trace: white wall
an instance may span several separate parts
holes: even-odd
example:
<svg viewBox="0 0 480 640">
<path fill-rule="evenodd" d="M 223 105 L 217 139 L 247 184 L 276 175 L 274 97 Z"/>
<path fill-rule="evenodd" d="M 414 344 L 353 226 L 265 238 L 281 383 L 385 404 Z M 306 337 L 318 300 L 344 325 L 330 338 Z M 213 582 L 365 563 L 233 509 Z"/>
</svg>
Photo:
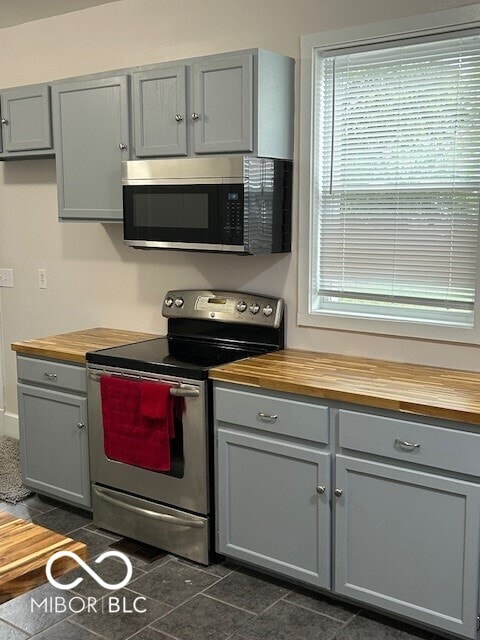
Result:
<svg viewBox="0 0 480 640">
<path fill-rule="evenodd" d="M 15 269 L 15 289 L 1 289 L 7 412 L 16 413 L 16 372 L 14 355 L 8 348 L 12 341 L 94 326 L 108 326 L 164 333 L 166 326 L 160 312 L 161 297 L 168 288 L 208 286 L 256 291 L 285 297 L 288 307 L 287 346 L 479 370 L 480 360 L 474 347 L 302 328 L 296 326 L 297 253 L 281 256 L 247 257 L 160 252 L 139 252 L 123 246 L 120 226 L 82 223 L 58 224 L 54 160 L 0 163 L 0 266 Z M 0 30 L 1 86 L 21 85 L 105 70 L 258 46 L 299 58 L 301 34 L 473 4 L 466 0 L 231 0 L 179 0 L 169 3 L 158 0 L 121 0 L 123 1 Z M 48 269 L 48 290 L 37 289 L 37 268 Z M 295 190 L 295 220 L 299 193 Z"/>
</svg>

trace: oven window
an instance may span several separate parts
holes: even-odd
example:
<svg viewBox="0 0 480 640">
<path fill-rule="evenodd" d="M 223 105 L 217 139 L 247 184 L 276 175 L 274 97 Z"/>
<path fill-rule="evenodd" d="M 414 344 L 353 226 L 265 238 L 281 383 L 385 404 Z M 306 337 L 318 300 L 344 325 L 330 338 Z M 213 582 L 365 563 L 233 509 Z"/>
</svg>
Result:
<svg viewBox="0 0 480 640">
<path fill-rule="evenodd" d="M 183 478 L 185 462 L 184 457 L 184 447 L 183 424 L 182 418 L 175 416 L 174 419 L 174 427 L 175 437 L 170 442 L 171 469 L 167 472 L 163 472 L 163 473 L 179 478 Z"/>
<path fill-rule="evenodd" d="M 135 227 L 154 228 L 209 229 L 209 197 L 207 193 L 174 193 L 156 192 L 144 193 L 140 192 L 133 195 L 133 223 Z"/>
</svg>

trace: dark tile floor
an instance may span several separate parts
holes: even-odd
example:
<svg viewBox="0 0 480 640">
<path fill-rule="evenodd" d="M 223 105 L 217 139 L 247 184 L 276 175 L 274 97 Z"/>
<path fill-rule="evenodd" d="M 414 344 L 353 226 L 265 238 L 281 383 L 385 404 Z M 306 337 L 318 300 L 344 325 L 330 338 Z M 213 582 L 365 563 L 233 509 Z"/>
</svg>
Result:
<svg viewBox="0 0 480 640">
<path fill-rule="evenodd" d="M 150 563 L 132 557 L 134 572 L 128 587 L 114 594 L 129 609 L 134 609 L 135 600 L 141 595 L 147 599 L 141 602 L 142 613 L 106 613 L 108 593 L 80 569 L 69 574 L 65 581 L 71 582 L 77 574 L 85 579 L 73 592 L 58 590 L 47 584 L 0 606 L 0 640 L 23 640 L 30 637 L 39 640 L 276 640 L 414 640 L 419 638 L 434 639 L 433 634 L 369 614 L 358 609 L 225 562 L 207 568 L 169 555 Z M 114 583 L 123 577 L 123 566 L 113 558 L 102 565 L 93 563 L 94 558 L 107 549 L 118 536 L 95 528 L 89 515 L 54 503 L 45 502 L 34 496 L 15 506 L 0 503 L 1 509 L 82 541 L 88 545 L 91 562 L 105 581 Z M 64 595 L 69 599 L 76 595 L 75 607 L 82 608 L 81 598 L 98 598 L 97 612 L 60 613 L 31 612 L 31 597 L 39 602 L 46 598 Z"/>
</svg>

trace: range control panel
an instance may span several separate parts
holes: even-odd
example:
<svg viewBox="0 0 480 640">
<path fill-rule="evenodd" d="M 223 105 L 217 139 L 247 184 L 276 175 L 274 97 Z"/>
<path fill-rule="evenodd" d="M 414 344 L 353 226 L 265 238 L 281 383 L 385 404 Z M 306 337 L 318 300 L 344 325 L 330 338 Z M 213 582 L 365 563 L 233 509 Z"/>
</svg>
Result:
<svg viewBox="0 0 480 640">
<path fill-rule="evenodd" d="M 216 321 L 242 323 L 278 328 L 282 322 L 284 303 L 283 299 L 248 293 L 236 292 L 193 290 L 176 290 L 167 292 L 163 302 L 162 313 L 166 318 L 189 318 L 206 319 Z"/>
</svg>

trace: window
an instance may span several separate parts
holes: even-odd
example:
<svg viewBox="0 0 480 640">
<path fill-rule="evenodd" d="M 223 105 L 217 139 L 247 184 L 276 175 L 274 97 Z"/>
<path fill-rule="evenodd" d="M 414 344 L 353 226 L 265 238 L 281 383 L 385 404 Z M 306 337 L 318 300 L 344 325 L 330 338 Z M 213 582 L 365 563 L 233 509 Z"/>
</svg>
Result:
<svg viewBox="0 0 480 640">
<path fill-rule="evenodd" d="M 333 41 L 336 32 L 329 32 L 326 46 L 311 46 L 311 35 L 307 47 L 311 58 L 310 93 L 312 108 L 309 131 L 309 176 L 300 183 L 309 190 L 307 227 L 310 233 L 308 261 L 304 255 L 299 286 L 309 294 L 301 296 L 299 320 L 303 324 L 434 338 L 477 341 L 476 305 L 480 184 L 480 31 L 468 30 L 415 34 L 407 27 L 408 38 L 397 32 L 395 39 L 361 42 L 356 31 L 355 46 L 345 40 L 337 47 Z M 301 208 L 305 210 L 305 198 L 301 196 Z M 308 283 L 303 275 L 307 263 Z"/>
</svg>

